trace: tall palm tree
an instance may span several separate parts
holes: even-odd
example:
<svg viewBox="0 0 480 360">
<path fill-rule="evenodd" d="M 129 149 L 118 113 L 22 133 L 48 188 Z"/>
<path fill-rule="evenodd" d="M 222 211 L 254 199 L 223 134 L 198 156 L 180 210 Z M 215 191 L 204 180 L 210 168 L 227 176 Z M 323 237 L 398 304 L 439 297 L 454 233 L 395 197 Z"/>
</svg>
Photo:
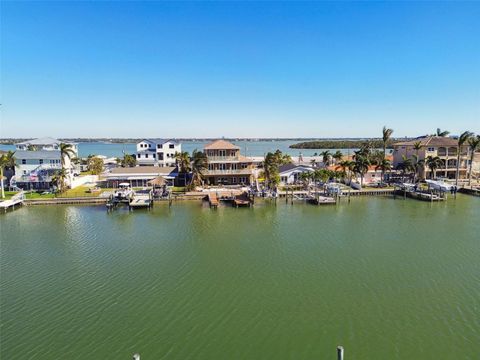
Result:
<svg viewBox="0 0 480 360">
<path fill-rule="evenodd" d="M 469 131 L 465 131 L 459 136 L 458 141 L 457 157 L 456 170 L 455 185 L 457 189 L 458 185 L 459 171 L 460 165 L 460 161 L 461 149 L 464 144 L 473 136 L 473 133 Z"/>
<path fill-rule="evenodd" d="M 337 170 L 341 168 L 341 172 L 347 179 L 349 183 L 351 180 L 353 170 L 354 166 L 355 163 L 353 161 L 349 160 L 344 160 L 340 162 L 336 168 Z"/>
<path fill-rule="evenodd" d="M 62 192 L 64 188 L 65 184 L 65 182 L 68 176 L 67 171 L 63 168 L 58 170 L 57 170 L 55 174 L 52 179 L 52 182 L 56 185 L 60 192 Z"/>
<path fill-rule="evenodd" d="M 420 170 L 424 165 L 425 161 L 423 159 L 419 159 L 419 156 L 416 154 L 415 153 L 412 157 L 413 161 L 413 183 L 416 183 L 416 178 Z"/>
<path fill-rule="evenodd" d="M 428 156 L 425 160 L 425 164 L 426 164 L 429 169 L 430 167 L 431 173 L 430 175 L 431 179 L 437 178 L 436 177 L 436 170 L 442 165 L 442 161 L 438 156 L 432 157 L 434 156 Z"/>
<path fill-rule="evenodd" d="M 75 154 L 75 152 L 72 144 L 64 143 L 60 143 L 60 147 L 59 145 L 60 150 L 62 169 L 65 165 L 65 160 L 67 157 L 70 161 L 72 158 Z"/>
<path fill-rule="evenodd" d="M 322 156 L 322 161 L 324 165 L 325 168 L 329 166 L 330 164 L 331 157 L 332 155 L 329 150 L 326 150 L 322 152 L 321 151 L 320 156 Z"/>
<path fill-rule="evenodd" d="M 332 157 L 335 161 L 335 163 L 339 163 L 341 160 L 342 162 L 343 154 L 340 150 L 337 150 L 332 156 Z"/>
<path fill-rule="evenodd" d="M 204 152 L 195 149 L 192 153 L 191 162 L 190 160 L 192 175 L 191 186 L 195 186 L 199 185 L 203 183 L 204 172 L 208 169 L 208 164 L 207 157 Z"/>
<path fill-rule="evenodd" d="M 449 136 L 450 132 L 445 130 L 443 131 L 439 128 L 437 128 L 436 132 L 436 136 L 443 137 Z"/>
<path fill-rule="evenodd" d="M 8 152 L 0 156 L 0 176 L 1 198 L 5 198 L 4 185 L 4 170 L 15 167 L 15 161 L 14 152 L 12 151 L 8 151 Z"/>
<path fill-rule="evenodd" d="M 183 175 L 184 181 L 184 186 L 186 186 L 186 174 L 191 171 L 191 164 L 189 154 L 188 152 L 176 152 L 175 154 L 175 158 L 179 173 Z"/>
<path fill-rule="evenodd" d="M 354 164 L 354 168 L 353 168 L 355 173 L 360 175 L 361 181 L 360 186 L 363 187 L 363 182 L 365 174 L 368 172 L 369 167 L 370 163 L 367 157 L 361 156 L 356 156 L 355 159 Z"/>
<path fill-rule="evenodd" d="M 386 156 L 386 151 L 387 143 L 390 139 L 392 134 L 393 134 L 393 129 L 386 128 L 386 126 L 384 126 L 382 130 L 382 137 L 383 147 L 383 151 L 384 159 Z"/>
<path fill-rule="evenodd" d="M 477 137 L 470 137 L 468 141 L 470 151 L 470 155 L 469 174 L 469 186 L 471 186 L 472 171 L 475 152 L 480 148 L 480 135 L 475 136 Z"/>
<path fill-rule="evenodd" d="M 316 165 L 316 161 L 313 157 L 310 161 L 310 165 L 313 167 L 317 166 Z"/>
</svg>

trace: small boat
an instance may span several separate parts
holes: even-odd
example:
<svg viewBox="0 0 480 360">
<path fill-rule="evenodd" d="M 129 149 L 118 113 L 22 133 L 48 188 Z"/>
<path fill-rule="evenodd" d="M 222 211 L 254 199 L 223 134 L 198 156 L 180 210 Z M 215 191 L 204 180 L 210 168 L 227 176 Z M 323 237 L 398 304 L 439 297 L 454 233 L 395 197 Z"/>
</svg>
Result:
<svg viewBox="0 0 480 360">
<path fill-rule="evenodd" d="M 115 199 L 120 201 L 125 200 L 129 200 L 133 193 L 133 191 L 129 183 L 120 183 L 119 185 L 119 189 L 117 189 L 114 193 L 114 197 Z"/>
<path fill-rule="evenodd" d="M 447 183 L 441 181 L 429 180 L 425 180 L 429 187 L 435 190 L 437 190 L 445 192 L 451 192 L 454 187 L 454 185 L 451 185 Z"/>
</svg>

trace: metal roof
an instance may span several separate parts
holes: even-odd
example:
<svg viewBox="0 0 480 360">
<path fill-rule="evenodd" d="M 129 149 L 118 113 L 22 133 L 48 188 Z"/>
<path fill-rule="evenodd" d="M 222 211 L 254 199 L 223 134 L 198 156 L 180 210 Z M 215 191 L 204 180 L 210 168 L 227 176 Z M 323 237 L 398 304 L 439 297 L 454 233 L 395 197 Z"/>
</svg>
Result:
<svg viewBox="0 0 480 360">
<path fill-rule="evenodd" d="M 61 158 L 60 151 L 56 150 L 50 150 L 52 151 L 45 150 L 31 151 L 21 150 L 17 150 L 15 153 L 15 158 L 18 159 L 26 159 L 24 160 L 33 159 L 59 159 Z"/>
<path fill-rule="evenodd" d="M 73 143 L 60 141 L 60 140 L 50 137 L 42 137 L 44 138 L 40 138 L 29 140 L 15 144 L 18 145 L 58 145 L 61 143 L 66 143 L 75 144 Z"/>
</svg>

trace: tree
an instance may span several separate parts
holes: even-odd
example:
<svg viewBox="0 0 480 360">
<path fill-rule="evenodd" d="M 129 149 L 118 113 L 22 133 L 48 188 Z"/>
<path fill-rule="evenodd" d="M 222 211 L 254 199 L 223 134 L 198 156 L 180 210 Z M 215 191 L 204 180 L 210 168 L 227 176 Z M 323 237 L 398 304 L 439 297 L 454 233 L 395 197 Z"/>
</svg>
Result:
<svg viewBox="0 0 480 360">
<path fill-rule="evenodd" d="M 443 131 L 439 128 L 437 128 L 436 132 L 436 136 L 443 137 L 449 136 L 450 132 L 445 130 Z"/>
<path fill-rule="evenodd" d="M 368 171 L 370 163 L 367 157 L 363 156 L 355 156 L 354 165 L 353 169 L 355 173 L 360 175 L 361 180 L 360 184 L 362 188 L 363 186 L 363 180 L 365 175 Z"/>
<path fill-rule="evenodd" d="M 475 137 L 473 136 L 469 138 L 468 142 L 470 151 L 470 155 L 469 174 L 469 185 L 471 186 L 472 171 L 475 152 L 480 148 L 480 134 Z"/>
<path fill-rule="evenodd" d="M 387 159 L 383 159 L 380 163 L 376 165 L 375 170 L 381 170 L 382 175 L 381 182 L 383 183 L 385 179 L 385 172 L 392 170 L 391 169 L 391 162 Z"/>
<path fill-rule="evenodd" d="M 465 131 L 459 136 L 458 141 L 457 160 L 456 167 L 455 186 L 457 189 L 458 185 L 459 172 L 460 164 L 461 147 L 473 136 L 473 133 L 469 131 Z"/>
<path fill-rule="evenodd" d="M 15 160 L 14 153 L 13 151 L 9 151 L 6 153 L 1 155 L 0 158 L 0 176 L 1 198 L 5 198 L 4 185 L 4 171 L 7 169 L 16 167 L 15 166 Z"/>
<path fill-rule="evenodd" d="M 191 166 L 190 157 L 188 152 L 176 152 L 175 154 L 175 158 L 179 173 L 183 175 L 184 181 L 184 186 L 186 186 L 186 174 L 190 172 L 191 170 Z"/>
<path fill-rule="evenodd" d="M 68 176 L 67 171 L 63 168 L 58 170 L 57 170 L 52 179 L 52 181 L 56 186 L 59 190 L 61 192 L 63 191 L 65 186 L 65 182 Z"/>
<path fill-rule="evenodd" d="M 121 167 L 135 167 L 136 165 L 136 159 L 134 155 L 126 154 L 125 153 L 123 159 L 121 158 L 116 158 L 117 164 L 121 165 Z"/>
<path fill-rule="evenodd" d="M 402 155 L 402 162 L 401 162 L 397 165 L 396 169 L 401 171 L 402 173 L 402 182 L 404 179 L 406 174 L 414 171 L 414 169 L 415 169 L 411 158 L 408 158 L 404 155 Z"/>
<path fill-rule="evenodd" d="M 277 150 L 273 153 L 269 152 L 265 157 L 263 164 L 265 180 L 265 184 L 267 188 L 272 189 L 278 186 L 280 180 L 279 171 L 279 167 L 292 162 L 291 158 L 288 154 L 284 154 L 279 150 Z"/>
<path fill-rule="evenodd" d="M 383 150 L 383 156 L 385 159 L 386 155 L 386 151 L 387 143 L 390 139 L 392 134 L 393 134 L 393 129 L 386 128 L 386 126 L 384 126 L 382 130 L 382 134 Z"/>
<path fill-rule="evenodd" d="M 332 157 L 335 161 L 335 163 L 339 163 L 341 160 L 342 162 L 343 154 L 340 150 L 337 150 L 332 156 Z"/>
<path fill-rule="evenodd" d="M 329 150 L 326 150 L 322 152 L 321 151 L 320 156 L 322 156 L 322 161 L 324 165 L 325 168 L 329 166 L 330 164 L 331 157 L 332 155 Z"/>
<path fill-rule="evenodd" d="M 352 181 L 351 180 L 353 170 L 354 166 L 354 162 L 349 160 L 344 160 L 340 162 L 336 168 L 337 170 L 340 169 L 341 169 L 341 174 L 348 179 L 348 182 Z"/>
<path fill-rule="evenodd" d="M 190 160 L 192 175 L 190 186 L 191 187 L 197 186 L 203 183 L 203 179 L 205 170 L 208 169 L 208 163 L 207 156 L 201 151 L 195 149 L 192 153 L 191 162 Z"/>
<path fill-rule="evenodd" d="M 313 172 L 307 171 L 306 171 L 299 174 L 299 179 L 301 180 L 305 187 L 308 187 L 312 178 L 312 176 Z"/>
<path fill-rule="evenodd" d="M 92 175 L 97 175 L 101 173 L 102 173 L 104 166 L 103 160 L 97 157 L 89 157 L 87 165 L 88 169 Z"/>
<path fill-rule="evenodd" d="M 60 147 L 59 145 L 60 151 L 62 168 L 66 167 L 65 166 L 65 159 L 67 159 L 67 157 L 70 161 L 74 155 L 75 157 L 75 152 L 72 144 L 64 143 L 60 143 Z"/>
<path fill-rule="evenodd" d="M 431 172 L 430 176 L 432 180 L 433 179 L 436 178 L 436 170 L 442 165 L 442 161 L 438 156 L 432 157 L 434 156 L 428 156 L 425 161 L 425 163 L 430 170 Z"/>
</svg>

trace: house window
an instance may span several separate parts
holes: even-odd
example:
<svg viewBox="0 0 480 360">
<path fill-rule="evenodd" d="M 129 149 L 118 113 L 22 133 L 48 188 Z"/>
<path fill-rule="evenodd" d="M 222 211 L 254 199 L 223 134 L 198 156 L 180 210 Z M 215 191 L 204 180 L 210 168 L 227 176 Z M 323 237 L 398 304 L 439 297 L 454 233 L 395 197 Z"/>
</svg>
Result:
<svg viewBox="0 0 480 360">
<path fill-rule="evenodd" d="M 163 162 L 164 159 L 164 155 L 163 157 L 164 153 L 163 152 L 161 152 L 157 154 L 160 156 L 158 157 L 160 161 L 161 159 Z"/>
<path fill-rule="evenodd" d="M 240 177 L 239 180 L 240 183 L 246 183 L 246 177 Z"/>
<path fill-rule="evenodd" d="M 152 154 L 152 156 L 155 160 L 156 157 L 156 154 L 154 154 L 156 153 Z"/>
<path fill-rule="evenodd" d="M 172 149 L 174 149 L 175 145 L 173 144 L 169 144 L 169 148 Z"/>
<path fill-rule="evenodd" d="M 151 146 L 151 144 L 148 144 L 149 149 Z"/>
<path fill-rule="evenodd" d="M 429 147 L 428 150 L 430 152 L 432 152 L 436 149 L 433 147 Z"/>
<path fill-rule="evenodd" d="M 139 154 L 137 154 L 137 158 L 140 158 L 142 156 Z"/>
<path fill-rule="evenodd" d="M 160 149 L 162 148 L 162 145 L 161 144 L 157 144 L 157 148 Z"/>
<path fill-rule="evenodd" d="M 39 164 L 43 164 L 43 159 L 39 159 Z"/>
<path fill-rule="evenodd" d="M 232 183 L 235 184 L 237 183 L 237 178 L 235 177 L 232 178 Z"/>
<path fill-rule="evenodd" d="M 148 154 L 145 154 L 145 158 L 148 158 Z"/>
</svg>

